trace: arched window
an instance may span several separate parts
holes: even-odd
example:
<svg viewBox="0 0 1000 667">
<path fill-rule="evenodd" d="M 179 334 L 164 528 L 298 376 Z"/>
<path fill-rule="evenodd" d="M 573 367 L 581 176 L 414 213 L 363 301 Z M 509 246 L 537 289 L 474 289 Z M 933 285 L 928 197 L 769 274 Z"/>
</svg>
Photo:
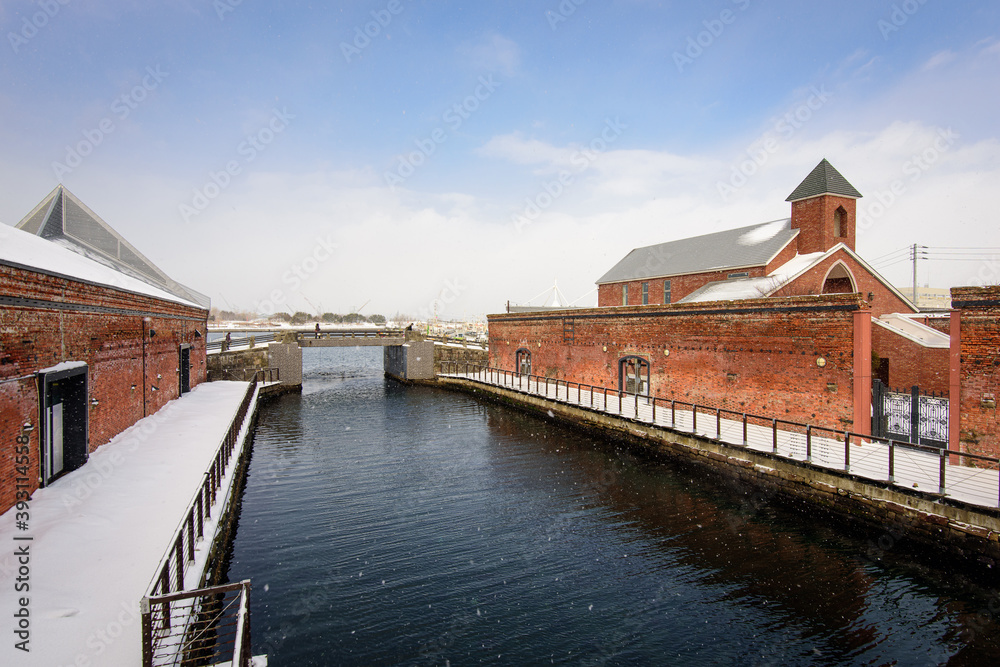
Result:
<svg viewBox="0 0 1000 667">
<path fill-rule="evenodd" d="M 525 348 L 521 348 L 516 351 L 516 366 L 518 374 L 527 375 L 531 375 L 531 352 Z"/>
<path fill-rule="evenodd" d="M 629 356 L 619 359 L 619 391 L 630 394 L 649 395 L 649 381 L 650 365 L 648 361 L 640 357 L 634 356 Z"/>
<path fill-rule="evenodd" d="M 834 237 L 841 238 L 846 236 L 847 213 L 843 206 L 839 206 L 834 213 L 834 224 L 833 231 Z"/>
<path fill-rule="evenodd" d="M 858 291 L 856 282 L 850 271 L 843 262 L 837 262 L 830 270 L 824 280 L 822 291 L 823 294 L 853 293 Z"/>
</svg>

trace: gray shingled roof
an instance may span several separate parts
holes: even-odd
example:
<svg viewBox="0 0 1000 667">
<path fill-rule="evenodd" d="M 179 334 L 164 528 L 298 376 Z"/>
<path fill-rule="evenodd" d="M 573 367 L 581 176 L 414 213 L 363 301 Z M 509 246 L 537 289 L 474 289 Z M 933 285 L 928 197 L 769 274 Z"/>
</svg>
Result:
<svg viewBox="0 0 1000 667">
<path fill-rule="evenodd" d="M 797 187 L 788 197 L 785 201 L 794 201 L 825 194 L 832 194 L 855 198 L 862 198 L 861 193 L 857 190 L 824 158 L 814 169 Z"/>
<path fill-rule="evenodd" d="M 598 280 L 596 284 L 601 284 L 765 265 L 769 261 L 794 238 L 798 231 L 790 229 L 790 218 L 634 249 Z"/>
</svg>

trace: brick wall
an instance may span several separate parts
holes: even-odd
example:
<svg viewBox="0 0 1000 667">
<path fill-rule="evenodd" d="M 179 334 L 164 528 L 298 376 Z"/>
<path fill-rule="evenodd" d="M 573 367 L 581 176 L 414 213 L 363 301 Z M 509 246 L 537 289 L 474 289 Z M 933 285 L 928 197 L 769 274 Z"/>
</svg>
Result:
<svg viewBox="0 0 1000 667">
<path fill-rule="evenodd" d="M 664 278 L 604 284 L 598 286 L 598 307 L 622 306 L 622 285 L 628 284 L 628 305 L 642 305 L 642 282 L 649 283 L 649 305 L 663 305 L 664 293 Z M 754 267 L 747 269 L 734 269 L 677 276 L 671 277 L 671 303 L 677 302 L 708 283 L 727 279 L 730 273 L 748 272 L 749 277 L 761 277 L 765 275 L 763 267 Z"/>
<path fill-rule="evenodd" d="M 619 359 L 635 355 L 649 361 L 652 394 L 660 397 L 837 428 L 853 428 L 854 312 L 864 305 L 854 294 L 647 307 L 600 308 L 561 313 L 489 315 L 490 364 L 513 371 L 518 348 L 532 352 L 532 373 L 617 389 L 619 383 Z M 574 342 L 564 341 L 564 319 L 573 318 Z M 826 365 L 816 365 L 820 356 Z"/>
<path fill-rule="evenodd" d="M 823 195 L 800 201 L 792 202 L 791 228 L 801 230 L 798 239 L 798 252 L 802 254 L 817 252 L 824 252 L 841 242 L 855 251 L 856 209 L 856 199 L 832 195 Z M 834 213 L 841 205 L 847 214 L 842 222 L 842 235 L 838 237 L 834 235 Z"/>
<path fill-rule="evenodd" d="M 949 395 L 949 356 L 950 352 L 948 348 L 928 348 L 883 327 L 875 323 L 872 328 L 874 353 L 883 358 L 888 359 L 888 386 L 894 389 L 909 389 L 914 385 L 918 386 L 923 394 L 933 392 Z"/>
<path fill-rule="evenodd" d="M 0 309 L 0 433 L 5 444 L 0 448 L 0 513 L 13 503 L 13 444 L 26 420 L 37 426 L 31 435 L 31 487 L 36 488 L 39 474 L 39 408 L 35 372 L 67 360 L 88 362 L 89 451 L 93 451 L 144 416 L 153 413 L 179 394 L 179 348 L 182 343 L 190 344 L 191 388 L 205 380 L 205 358 L 206 310 L 0 264 L 0 294 L 16 300 Z M 29 304 L 16 299 L 38 300 Z"/>
<path fill-rule="evenodd" d="M 959 438 L 960 450 L 1000 458 L 1000 426 L 995 402 L 1000 394 L 1000 286 L 980 288 L 972 287 L 955 288 L 951 289 L 953 306 L 957 309 L 960 326 L 960 340 L 952 342 L 960 351 L 960 365 L 958 371 L 960 386 L 960 423 Z"/>
</svg>

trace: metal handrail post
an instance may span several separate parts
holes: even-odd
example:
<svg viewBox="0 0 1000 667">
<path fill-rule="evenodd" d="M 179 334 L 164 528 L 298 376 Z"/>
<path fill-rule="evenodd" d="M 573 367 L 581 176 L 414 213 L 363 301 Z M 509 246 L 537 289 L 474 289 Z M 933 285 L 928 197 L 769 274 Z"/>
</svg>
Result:
<svg viewBox="0 0 1000 667">
<path fill-rule="evenodd" d="M 890 439 L 888 445 L 889 449 L 888 468 L 888 480 L 890 484 L 895 482 L 894 468 L 895 448 L 895 441 Z"/>
<path fill-rule="evenodd" d="M 939 489 L 938 493 L 942 495 L 942 496 L 946 494 L 946 471 L 947 459 L 946 454 L 948 450 L 942 447 L 939 454 Z"/>
<path fill-rule="evenodd" d="M 845 434 L 845 465 L 844 472 L 850 472 L 850 433 L 848 430 Z"/>
</svg>

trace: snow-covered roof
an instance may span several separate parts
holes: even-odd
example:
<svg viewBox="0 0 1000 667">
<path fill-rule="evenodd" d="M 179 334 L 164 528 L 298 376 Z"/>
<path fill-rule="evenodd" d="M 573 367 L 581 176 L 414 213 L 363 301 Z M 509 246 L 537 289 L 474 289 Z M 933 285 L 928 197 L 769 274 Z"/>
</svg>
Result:
<svg viewBox="0 0 1000 667">
<path fill-rule="evenodd" d="M 798 234 L 798 230 L 790 228 L 790 218 L 768 222 L 634 249 L 597 281 L 598 285 L 610 283 L 760 266 L 766 265 Z"/>
<path fill-rule="evenodd" d="M 873 322 L 878 325 L 924 347 L 931 348 L 950 348 L 950 336 L 919 322 L 913 320 L 903 314 L 886 314 L 877 319 L 873 318 Z"/>
<path fill-rule="evenodd" d="M 41 272 L 83 282 L 96 284 L 201 309 L 204 307 L 107 266 L 43 238 L 21 230 L 0 224 L 0 263 L 37 270 Z"/>
<path fill-rule="evenodd" d="M 798 255 L 765 277 L 726 280 L 708 283 L 679 301 L 679 303 L 685 303 L 730 300 L 737 300 L 767 297 L 825 257 L 827 253 L 817 252 L 802 255 Z"/>
<path fill-rule="evenodd" d="M 681 303 L 747 299 L 769 297 L 785 285 L 796 279 L 810 269 L 839 251 L 843 251 L 854 260 L 905 304 L 915 312 L 918 310 L 912 302 L 856 253 L 843 243 L 839 243 L 827 251 L 798 255 L 778 268 L 766 277 L 761 278 L 728 280 L 709 283 L 698 289 L 679 301 Z"/>
<path fill-rule="evenodd" d="M 17 224 L 16 228 L 46 239 L 122 273 L 150 284 L 185 300 L 195 302 L 207 310 L 211 303 L 209 297 L 179 283 L 171 278 L 67 189 L 63 185 L 59 185 Z"/>
</svg>

